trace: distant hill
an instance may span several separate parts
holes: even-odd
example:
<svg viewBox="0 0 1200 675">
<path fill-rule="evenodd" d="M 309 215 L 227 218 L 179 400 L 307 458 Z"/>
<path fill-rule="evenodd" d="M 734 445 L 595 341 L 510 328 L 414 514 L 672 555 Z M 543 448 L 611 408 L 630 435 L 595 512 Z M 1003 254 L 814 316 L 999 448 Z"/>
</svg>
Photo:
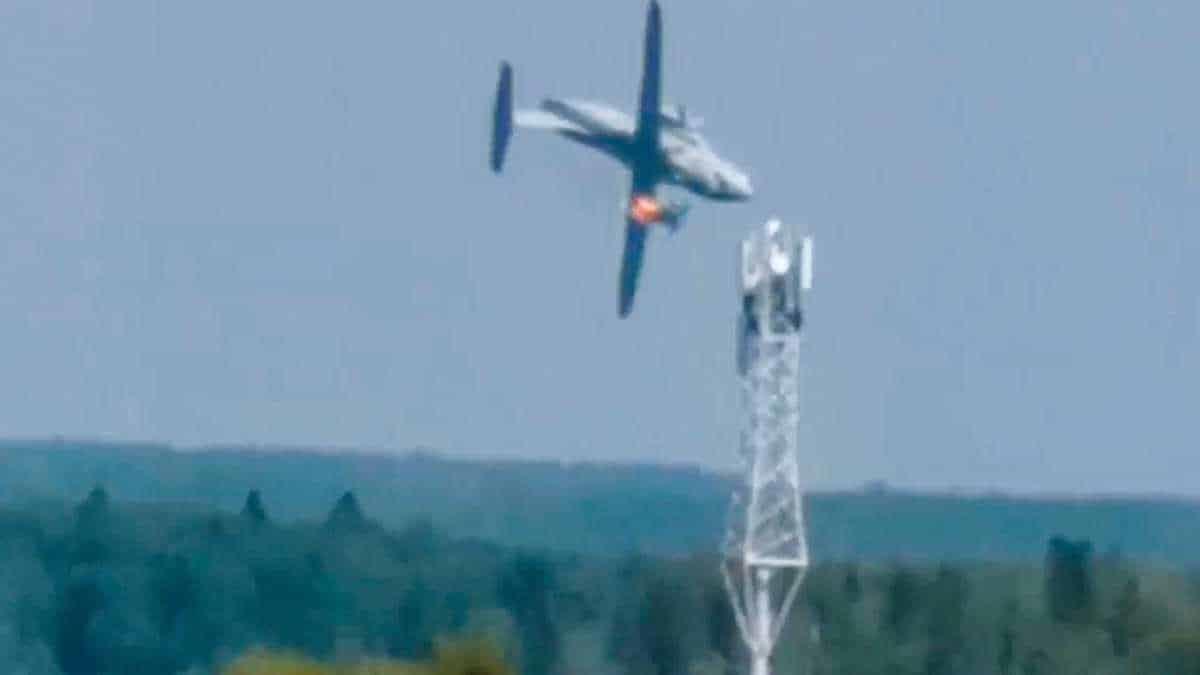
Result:
<svg viewBox="0 0 1200 675">
<path fill-rule="evenodd" d="M 221 448 L 182 452 L 167 446 L 60 441 L 0 441 L 0 501 L 79 500 L 99 483 L 116 499 L 201 506 L 239 512 L 251 490 L 257 489 L 272 519 L 320 521 L 347 490 L 353 490 L 368 517 L 397 528 L 425 516 L 453 536 L 475 537 L 510 545 L 592 554 L 680 554 L 715 550 L 721 538 L 733 478 L 692 468 L 642 465 L 563 464 L 539 461 L 455 461 L 427 453 L 393 455 Z M 1128 556 L 1167 563 L 1200 563 L 1200 502 L 1165 499 L 1032 499 L 903 493 L 876 488 L 859 492 L 817 493 L 807 503 L 811 549 L 817 558 L 878 560 L 887 558 L 1033 560 L 1043 557 L 1047 540 L 1055 534 L 1091 539 L 1099 553 L 1116 550 Z"/>
</svg>

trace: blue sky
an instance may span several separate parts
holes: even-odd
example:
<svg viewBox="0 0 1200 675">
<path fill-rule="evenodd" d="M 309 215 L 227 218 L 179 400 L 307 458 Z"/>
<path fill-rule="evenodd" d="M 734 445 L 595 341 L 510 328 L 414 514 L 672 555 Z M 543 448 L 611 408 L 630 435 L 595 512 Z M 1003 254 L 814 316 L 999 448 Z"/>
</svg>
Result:
<svg viewBox="0 0 1200 675">
<path fill-rule="evenodd" d="M 639 0 L 608 2 L 117 3 L 12 1 L 0 6 L 0 301 L 4 340 L 0 356 L 0 435 L 162 440 L 187 445 L 240 442 L 404 449 L 419 445 L 466 455 L 732 464 L 739 418 L 733 369 L 734 265 L 737 240 L 771 214 L 809 227 L 818 242 L 806 351 L 802 462 L 812 484 L 840 487 L 878 478 L 909 486 L 1081 492 L 1162 491 L 1198 495 L 1200 414 L 1200 99 L 1194 87 L 1200 8 L 1188 2 L 834 3 L 735 0 L 665 1 L 665 95 L 706 119 L 712 145 L 751 172 L 759 196 L 746 205 L 697 204 L 683 233 L 652 237 L 636 313 L 623 323 L 614 316 L 623 172 L 609 161 L 557 138 L 517 133 L 504 177 L 485 168 L 490 98 L 500 57 L 513 61 L 519 103 L 551 95 L 598 98 L 629 108 L 636 94 L 644 4 Z"/>
</svg>

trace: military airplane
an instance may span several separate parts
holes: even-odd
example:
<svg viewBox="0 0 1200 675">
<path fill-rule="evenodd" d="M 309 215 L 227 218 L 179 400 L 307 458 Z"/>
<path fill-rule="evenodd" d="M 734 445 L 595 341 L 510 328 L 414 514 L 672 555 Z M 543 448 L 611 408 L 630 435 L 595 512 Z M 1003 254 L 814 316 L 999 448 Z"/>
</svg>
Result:
<svg viewBox="0 0 1200 675">
<path fill-rule="evenodd" d="M 661 65 L 662 43 L 661 11 L 657 0 L 649 5 L 644 44 L 643 70 L 636 118 L 600 102 L 546 98 L 537 109 L 513 111 L 513 76 L 511 64 L 502 61 L 495 99 L 490 162 L 493 172 L 501 172 L 514 126 L 551 131 L 614 158 L 630 170 L 631 184 L 628 200 L 624 203 L 625 233 L 618 294 L 618 316 L 624 318 L 630 314 L 643 262 L 644 246 L 650 225 L 663 224 L 673 231 L 680 227 L 689 206 L 685 203 L 660 200 L 656 193 L 660 184 L 679 186 L 696 195 L 719 201 L 744 201 L 753 195 L 751 183 L 745 172 L 718 155 L 698 132 L 702 121 L 689 118 L 683 106 L 666 106 L 661 101 Z"/>
</svg>

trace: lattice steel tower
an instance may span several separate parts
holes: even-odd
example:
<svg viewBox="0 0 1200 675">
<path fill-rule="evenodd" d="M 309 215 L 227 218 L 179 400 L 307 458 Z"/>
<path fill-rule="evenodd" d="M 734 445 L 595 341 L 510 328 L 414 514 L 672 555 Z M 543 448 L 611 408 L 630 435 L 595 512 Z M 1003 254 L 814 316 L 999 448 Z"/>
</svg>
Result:
<svg viewBox="0 0 1200 675">
<path fill-rule="evenodd" d="M 799 348 L 803 314 L 800 299 L 811 286 L 812 241 L 808 236 L 797 243 L 794 234 L 774 218 L 742 242 L 740 279 L 741 301 L 737 359 L 742 393 L 743 421 L 740 450 L 744 464 L 744 484 L 734 493 L 722 571 L 742 637 L 752 657 L 751 675 L 769 675 L 771 657 L 809 564 L 797 453 L 799 414 Z"/>
</svg>

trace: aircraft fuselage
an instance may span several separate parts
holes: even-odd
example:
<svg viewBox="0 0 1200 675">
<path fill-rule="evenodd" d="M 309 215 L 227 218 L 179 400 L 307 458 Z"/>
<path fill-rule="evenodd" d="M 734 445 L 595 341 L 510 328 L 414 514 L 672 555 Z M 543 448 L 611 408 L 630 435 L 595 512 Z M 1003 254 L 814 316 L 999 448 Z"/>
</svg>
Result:
<svg viewBox="0 0 1200 675">
<path fill-rule="evenodd" d="M 699 133 L 667 109 L 663 111 L 657 151 L 648 151 L 635 142 L 635 120 L 629 115 L 604 103 L 556 99 L 546 99 L 540 106 L 540 111 L 557 119 L 558 124 L 548 124 L 547 128 L 571 140 L 599 151 L 617 160 L 632 170 L 637 167 L 652 174 L 661 182 L 676 185 L 705 198 L 722 201 L 742 201 L 752 197 L 753 189 L 745 172 L 716 153 Z"/>
</svg>

